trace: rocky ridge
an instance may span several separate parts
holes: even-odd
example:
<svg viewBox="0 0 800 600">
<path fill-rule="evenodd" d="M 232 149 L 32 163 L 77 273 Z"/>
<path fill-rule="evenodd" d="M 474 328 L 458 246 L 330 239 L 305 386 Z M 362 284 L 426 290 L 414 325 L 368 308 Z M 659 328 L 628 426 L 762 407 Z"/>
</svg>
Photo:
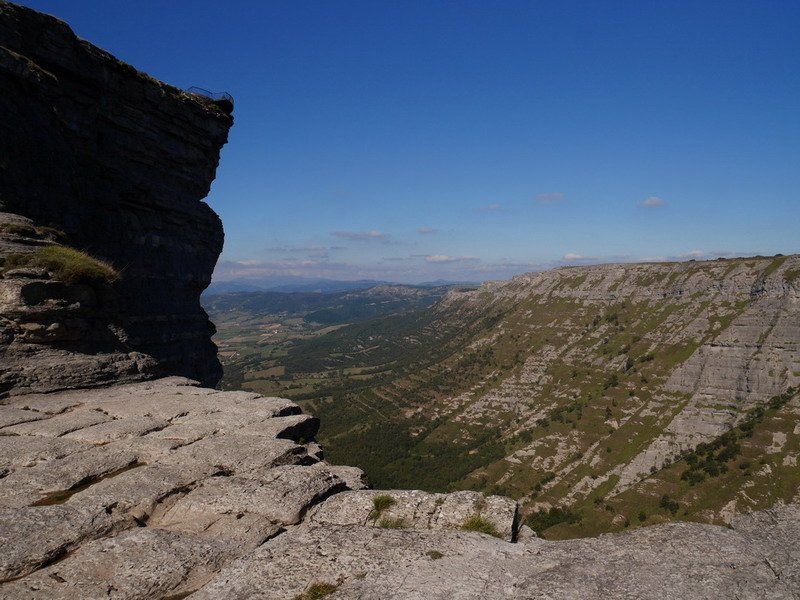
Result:
<svg viewBox="0 0 800 600">
<path fill-rule="evenodd" d="M 529 306 L 529 313 L 557 302 L 574 303 L 575 308 L 559 323 L 566 338 L 557 345 L 546 346 L 525 361 L 520 370 L 483 396 L 471 395 L 458 401 L 466 406 L 458 419 L 483 422 L 506 410 L 524 414 L 529 427 L 548 415 L 554 407 L 544 402 L 526 415 L 524 397 L 536 399 L 545 389 L 551 399 L 583 392 L 573 384 L 552 389 L 554 366 L 565 363 L 578 369 L 587 364 L 613 372 L 626 371 L 625 359 L 638 355 L 639 359 L 664 348 L 685 349 L 685 359 L 679 359 L 652 383 L 643 381 L 629 387 L 633 401 L 650 386 L 654 398 L 638 407 L 631 406 L 613 425 L 616 430 L 628 419 L 649 413 L 665 418 L 664 431 L 625 464 L 581 487 L 582 495 L 615 477 L 611 493 L 623 491 L 683 453 L 713 440 L 739 423 L 752 408 L 800 384 L 800 255 L 702 262 L 652 264 L 606 265 L 571 268 L 519 276 L 504 284 L 491 284 L 473 292 L 451 294 L 446 304 L 461 304 L 460 310 L 488 304 L 519 303 Z M 602 350 L 618 329 L 635 329 L 639 323 L 659 318 L 638 333 L 617 354 Z M 592 333 L 574 321 L 588 319 L 594 314 L 609 318 Z M 630 348 L 638 342 L 640 347 L 636 355 Z M 621 327 L 616 315 L 627 317 Z M 589 458 L 600 449 L 591 448 Z M 548 466 L 552 470 L 560 461 Z"/>
</svg>

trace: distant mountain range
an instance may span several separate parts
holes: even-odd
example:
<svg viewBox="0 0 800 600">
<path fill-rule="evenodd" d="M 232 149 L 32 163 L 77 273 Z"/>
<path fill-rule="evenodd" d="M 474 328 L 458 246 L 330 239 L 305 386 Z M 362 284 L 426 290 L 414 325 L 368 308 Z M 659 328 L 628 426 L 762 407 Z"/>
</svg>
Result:
<svg viewBox="0 0 800 600">
<path fill-rule="evenodd" d="M 261 279 L 242 279 L 220 282 L 212 282 L 203 294 L 205 297 L 234 292 L 275 292 L 294 293 L 298 292 L 309 293 L 334 293 L 371 288 L 380 285 L 406 285 L 380 280 L 336 280 L 321 278 L 310 278 L 286 276 Z M 459 285 L 478 286 L 475 282 L 438 280 L 413 285 L 416 287 L 437 287 L 451 285 Z"/>
</svg>

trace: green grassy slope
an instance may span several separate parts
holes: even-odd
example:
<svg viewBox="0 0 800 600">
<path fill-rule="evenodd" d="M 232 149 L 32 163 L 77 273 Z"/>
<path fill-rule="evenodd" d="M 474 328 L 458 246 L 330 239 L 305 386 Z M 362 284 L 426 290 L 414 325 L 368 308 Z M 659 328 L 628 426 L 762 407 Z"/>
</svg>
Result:
<svg viewBox="0 0 800 600">
<path fill-rule="evenodd" d="M 281 367 L 281 380 L 297 387 L 272 392 L 290 396 L 323 421 L 319 437 L 330 461 L 362 467 L 376 486 L 440 490 L 472 489 L 518 497 L 536 529 L 548 538 L 587 535 L 676 518 L 720 522 L 737 511 L 765 506 L 796 495 L 797 438 L 795 400 L 768 411 L 720 474 L 682 481 L 682 455 L 698 444 L 709 443 L 800 380 L 796 298 L 798 256 L 692 263 L 562 269 L 450 296 L 431 309 L 380 317 L 268 349 L 268 355 L 241 369 L 246 375 Z M 772 453 L 764 450 L 776 434 L 779 442 Z"/>
</svg>

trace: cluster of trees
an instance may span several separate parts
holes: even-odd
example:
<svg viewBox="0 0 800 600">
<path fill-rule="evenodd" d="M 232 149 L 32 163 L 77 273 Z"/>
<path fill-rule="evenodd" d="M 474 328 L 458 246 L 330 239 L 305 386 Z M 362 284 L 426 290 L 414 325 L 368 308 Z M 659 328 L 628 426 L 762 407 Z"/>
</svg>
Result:
<svg viewBox="0 0 800 600">
<path fill-rule="evenodd" d="M 729 471 L 728 463 L 740 455 L 742 450 L 740 441 L 753 436 L 755 427 L 763 421 L 767 414 L 768 410 L 775 411 L 784 406 L 798 391 L 794 388 L 789 388 L 786 392 L 771 398 L 766 407 L 759 406 L 751 410 L 744 421 L 737 427 L 723 434 L 711 442 L 699 444 L 694 451 L 684 454 L 683 458 L 689 466 L 681 475 L 681 479 L 693 485 L 704 481 L 706 476 L 715 477 Z"/>
<path fill-rule="evenodd" d="M 537 533 L 540 537 L 544 537 L 543 532 L 548 529 L 554 526 L 562 523 L 573 524 L 581 521 L 582 517 L 581 513 L 568 508 L 552 507 L 548 510 L 542 509 L 528 515 L 526 519 L 526 524 Z"/>
</svg>

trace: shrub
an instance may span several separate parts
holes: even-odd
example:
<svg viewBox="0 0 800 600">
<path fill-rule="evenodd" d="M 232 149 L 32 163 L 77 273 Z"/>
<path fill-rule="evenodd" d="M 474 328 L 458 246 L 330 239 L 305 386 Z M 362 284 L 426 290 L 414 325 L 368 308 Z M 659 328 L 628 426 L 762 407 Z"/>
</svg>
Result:
<svg viewBox="0 0 800 600">
<path fill-rule="evenodd" d="M 675 515 L 679 509 L 679 504 L 677 501 L 673 500 L 666 494 L 661 497 L 659 505 L 661 509 L 669 510 L 672 515 Z"/>
<path fill-rule="evenodd" d="M 381 528 L 390 529 L 406 529 L 408 526 L 403 518 L 400 517 L 396 518 L 384 517 L 378 521 L 377 525 Z"/>
<path fill-rule="evenodd" d="M 322 583 L 314 583 L 303 593 L 296 596 L 293 600 L 317 600 L 333 594 L 336 590 L 338 586 L 324 582 Z"/>
<path fill-rule="evenodd" d="M 582 521 L 582 515 L 578 512 L 574 512 L 568 509 L 564 509 L 559 507 L 552 507 L 548 510 L 540 510 L 529 515 L 526 520 L 528 526 L 540 535 L 545 530 L 561 523 L 566 523 L 570 524 Z"/>
<path fill-rule="evenodd" d="M 382 494 L 374 496 L 373 500 L 373 508 L 370 514 L 370 518 L 374 520 L 378 519 L 382 513 L 396 503 L 395 499 L 391 496 L 387 494 Z"/>
<path fill-rule="evenodd" d="M 437 560 L 443 558 L 443 554 L 437 550 L 431 550 L 427 552 L 425 554 L 433 560 Z"/>
<path fill-rule="evenodd" d="M 459 528 L 465 531 L 470 531 L 484 533 L 496 537 L 500 537 L 499 533 L 494 525 L 480 515 L 476 515 L 467 519 Z"/>
</svg>

